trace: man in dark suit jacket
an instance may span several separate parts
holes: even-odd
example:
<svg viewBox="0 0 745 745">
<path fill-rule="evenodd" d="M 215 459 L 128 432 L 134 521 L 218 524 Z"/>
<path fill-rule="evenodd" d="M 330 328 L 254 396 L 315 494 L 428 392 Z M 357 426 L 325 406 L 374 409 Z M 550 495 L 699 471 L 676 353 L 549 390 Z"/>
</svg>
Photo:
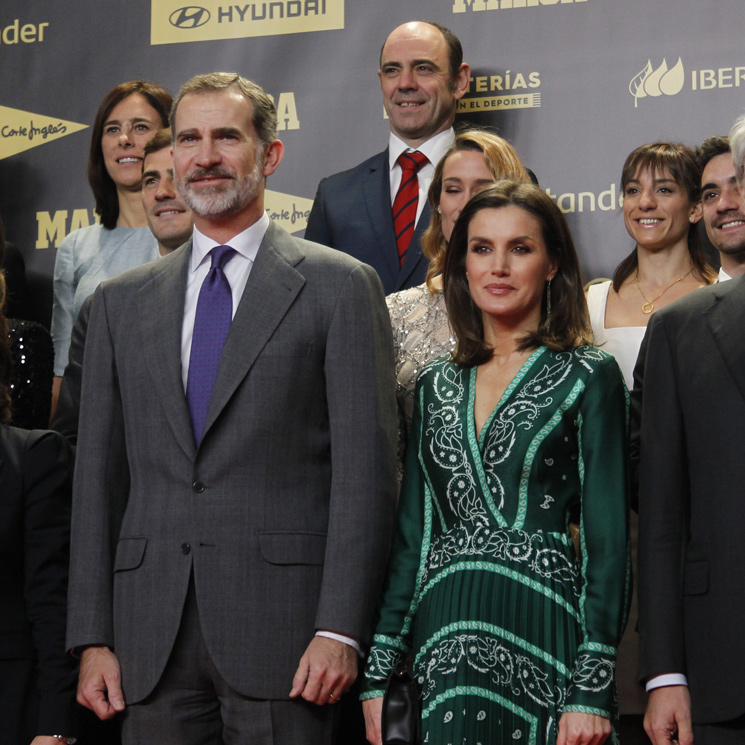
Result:
<svg viewBox="0 0 745 745">
<path fill-rule="evenodd" d="M 369 641 L 373 609 L 385 568 L 395 501 L 395 412 L 392 344 L 382 288 L 372 269 L 328 249 L 293 238 L 269 221 L 263 207 L 264 183 L 283 159 L 273 104 L 261 88 L 237 75 L 218 73 L 196 77 L 183 86 L 173 108 L 174 169 L 180 193 L 195 215 L 194 241 L 171 254 L 101 285 L 94 298 L 86 339 L 73 519 L 68 646 L 82 652 L 79 700 L 105 718 L 124 710 L 124 743 L 243 743 L 300 745 L 330 742 L 333 706 L 356 676 L 358 648 Z M 215 290 L 229 300 L 226 339 L 211 350 L 223 322 L 224 297 L 215 302 Z M 216 377 L 206 401 L 193 393 L 212 374 Z M 206 330 L 204 321 L 216 312 L 221 317 Z"/>
<path fill-rule="evenodd" d="M 651 317 L 635 374 L 635 393 L 641 385 L 640 510 L 639 585 L 640 677 L 651 691 L 644 725 L 655 745 L 670 742 L 675 732 L 681 745 L 713 743 L 745 741 L 745 638 L 741 629 L 745 614 L 745 512 L 742 501 L 745 482 L 745 278 L 741 278 L 700 289 Z"/>
<path fill-rule="evenodd" d="M 422 256 L 420 240 L 429 223 L 430 215 L 427 194 L 436 165 L 453 142 L 452 126 L 458 101 L 469 88 L 470 67 L 462 61 L 462 46 L 453 32 L 437 24 L 412 22 L 398 27 L 390 34 L 381 51 L 379 75 L 385 108 L 389 118 L 391 134 L 388 148 L 352 169 L 323 179 L 320 183 L 305 233 L 306 238 L 340 250 L 374 267 L 382 280 L 386 294 L 421 284 L 425 277 L 429 260 Z M 428 158 L 418 172 L 418 202 L 414 225 L 394 225 L 393 204 L 402 180 L 401 154 L 417 150 Z M 409 239 L 408 248 L 398 245 L 397 234 L 408 227 L 404 240 Z"/>
</svg>

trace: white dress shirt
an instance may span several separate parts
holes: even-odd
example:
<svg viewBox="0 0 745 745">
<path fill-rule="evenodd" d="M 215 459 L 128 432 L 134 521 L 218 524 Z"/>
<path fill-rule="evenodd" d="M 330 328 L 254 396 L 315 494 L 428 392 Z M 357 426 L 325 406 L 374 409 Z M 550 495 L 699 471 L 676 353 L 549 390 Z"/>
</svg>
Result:
<svg viewBox="0 0 745 745">
<path fill-rule="evenodd" d="M 186 393 L 193 331 L 199 294 L 204 280 L 208 273 L 211 265 L 210 251 L 221 244 L 214 241 L 203 234 L 195 227 L 193 233 L 193 241 L 186 289 L 182 329 L 181 353 L 183 386 Z M 237 252 L 225 265 L 224 273 L 230 285 L 232 294 L 232 318 L 234 316 L 240 301 L 261 242 L 270 224 L 269 216 L 264 212 L 259 220 L 248 228 L 231 239 L 228 245 Z"/>
<path fill-rule="evenodd" d="M 427 156 L 429 162 L 422 166 L 418 173 L 419 197 L 416 218 L 417 223 L 427 201 L 428 191 L 434 176 L 435 167 L 454 142 L 455 135 L 453 129 L 449 128 L 426 141 L 416 148 L 411 148 L 393 133 L 390 133 L 389 142 L 389 158 L 391 205 L 393 205 L 402 178 L 402 168 L 396 161 L 403 152 L 416 150 Z"/>
</svg>

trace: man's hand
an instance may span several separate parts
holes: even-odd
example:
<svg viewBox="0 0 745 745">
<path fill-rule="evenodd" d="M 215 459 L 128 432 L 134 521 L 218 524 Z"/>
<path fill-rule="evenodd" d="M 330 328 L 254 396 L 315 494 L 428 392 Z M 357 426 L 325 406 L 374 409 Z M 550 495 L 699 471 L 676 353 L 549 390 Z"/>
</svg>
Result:
<svg viewBox="0 0 745 745">
<path fill-rule="evenodd" d="M 677 733 L 677 739 L 680 745 L 693 745 L 693 736 L 691 720 L 690 697 L 688 687 L 683 685 L 657 687 L 650 692 L 644 720 L 644 729 L 654 745 L 668 745 L 673 738 L 674 733 Z"/>
<path fill-rule="evenodd" d="M 383 701 L 383 696 L 364 700 L 362 704 L 366 730 L 366 738 L 371 745 L 382 745 L 382 733 L 381 724 Z"/>
<path fill-rule="evenodd" d="M 125 707 L 121 686 L 121 676 L 119 663 L 115 655 L 107 646 L 92 646 L 84 649 L 81 656 L 80 670 L 77 697 L 78 703 L 90 709 L 102 720 L 110 719 L 118 712 L 123 711 Z"/>
<path fill-rule="evenodd" d="M 315 636 L 311 642 L 302 657 L 293 680 L 293 687 L 290 693 L 291 699 L 301 695 L 304 700 L 320 705 L 336 702 L 353 683 L 357 675 L 357 652 L 349 645 L 327 637 Z"/>
<path fill-rule="evenodd" d="M 611 727 L 609 719 L 597 715 L 578 712 L 566 712 L 560 717 L 557 745 L 601 745 L 609 736 L 611 732 Z"/>
</svg>

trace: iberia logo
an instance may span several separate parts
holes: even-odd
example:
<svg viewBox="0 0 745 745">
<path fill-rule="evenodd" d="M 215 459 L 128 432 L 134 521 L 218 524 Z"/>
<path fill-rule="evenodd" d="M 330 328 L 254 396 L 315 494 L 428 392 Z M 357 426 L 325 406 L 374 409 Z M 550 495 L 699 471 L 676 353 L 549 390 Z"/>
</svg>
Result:
<svg viewBox="0 0 745 745">
<path fill-rule="evenodd" d="M 267 0 L 236 4 L 219 0 L 198 0 L 200 5 L 185 5 L 183 0 L 151 0 L 151 45 L 254 37 L 307 32 L 344 28 L 345 0 Z"/>
<path fill-rule="evenodd" d="M 87 128 L 88 125 L 76 123 L 3 106 L 0 106 L 0 160 Z"/>
<path fill-rule="evenodd" d="M 652 65 L 651 60 L 647 61 L 646 67 L 632 79 L 629 85 L 629 91 L 635 100 L 635 107 L 638 107 L 638 99 L 649 96 L 656 97 L 663 95 L 673 96 L 677 94 L 682 90 L 685 80 L 685 74 L 682 60 L 680 57 L 677 63 L 670 69 L 664 58 L 660 66 L 655 69 Z"/>
</svg>

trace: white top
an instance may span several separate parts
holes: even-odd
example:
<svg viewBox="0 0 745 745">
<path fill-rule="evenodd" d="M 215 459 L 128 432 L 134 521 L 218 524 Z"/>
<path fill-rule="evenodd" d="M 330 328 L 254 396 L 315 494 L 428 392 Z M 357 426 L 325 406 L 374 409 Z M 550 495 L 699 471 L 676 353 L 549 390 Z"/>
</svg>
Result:
<svg viewBox="0 0 745 745">
<path fill-rule="evenodd" d="M 389 159 L 391 204 L 393 204 L 401 181 L 402 170 L 397 161 L 402 153 L 415 150 L 427 156 L 429 162 L 422 166 L 418 173 L 419 196 L 416 219 L 417 223 L 427 201 L 429 188 L 433 179 L 436 166 L 454 142 L 455 135 L 453 129 L 449 128 L 426 141 L 416 148 L 411 148 L 399 138 L 391 132 L 389 138 Z"/>
<path fill-rule="evenodd" d="M 587 293 L 587 300 L 594 341 L 595 345 L 615 357 L 624 378 L 627 387 L 630 391 L 633 386 L 633 371 L 646 330 L 646 326 L 621 327 L 605 328 L 605 314 L 608 294 L 612 284 L 610 280 L 590 286 Z"/>
<path fill-rule="evenodd" d="M 724 269 L 720 267 L 718 278 L 718 282 L 721 282 L 731 280 L 732 278 Z"/>
</svg>

